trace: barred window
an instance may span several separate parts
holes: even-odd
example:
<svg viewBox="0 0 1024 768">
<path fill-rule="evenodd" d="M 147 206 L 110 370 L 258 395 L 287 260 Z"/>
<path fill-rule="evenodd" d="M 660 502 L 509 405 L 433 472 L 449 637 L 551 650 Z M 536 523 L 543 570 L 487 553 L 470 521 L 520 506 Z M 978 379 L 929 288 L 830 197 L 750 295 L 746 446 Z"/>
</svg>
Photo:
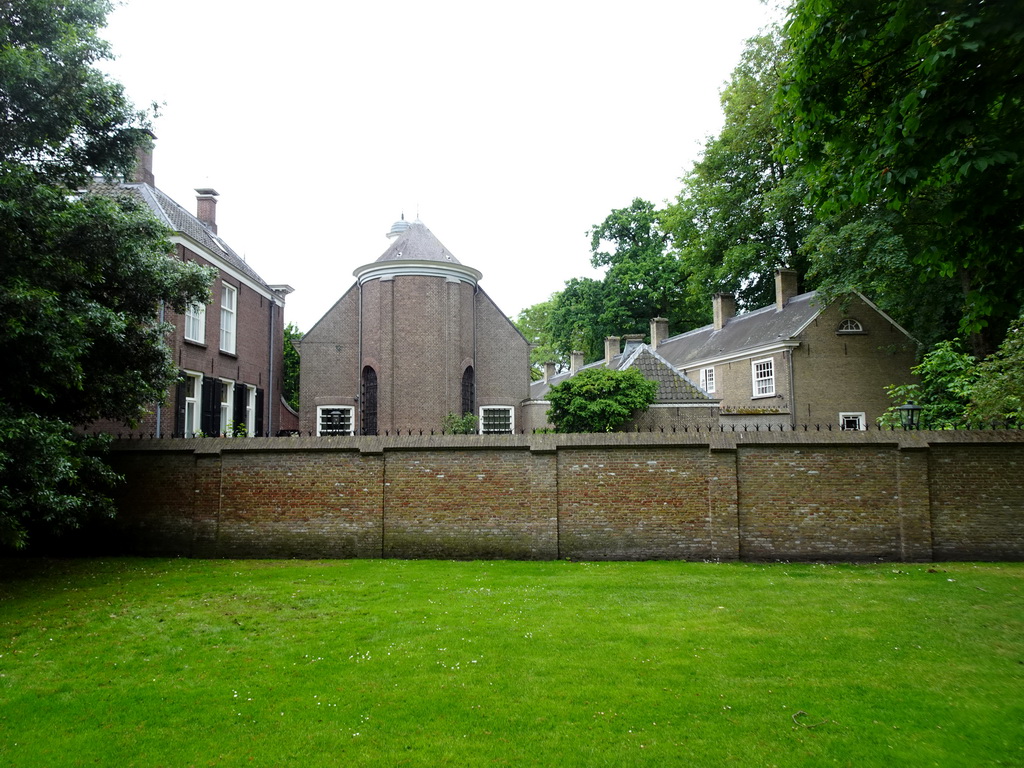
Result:
<svg viewBox="0 0 1024 768">
<path fill-rule="evenodd" d="M 753 397 L 771 396 L 775 394 L 774 362 L 772 358 L 752 361 L 753 381 Z"/>
<path fill-rule="evenodd" d="M 316 409 L 318 414 L 317 425 L 317 436 L 353 435 L 353 408 L 341 406 L 320 406 Z"/>
<path fill-rule="evenodd" d="M 514 429 L 514 411 L 512 407 L 502 406 L 496 407 L 482 407 L 480 411 L 481 434 L 512 434 Z"/>
</svg>

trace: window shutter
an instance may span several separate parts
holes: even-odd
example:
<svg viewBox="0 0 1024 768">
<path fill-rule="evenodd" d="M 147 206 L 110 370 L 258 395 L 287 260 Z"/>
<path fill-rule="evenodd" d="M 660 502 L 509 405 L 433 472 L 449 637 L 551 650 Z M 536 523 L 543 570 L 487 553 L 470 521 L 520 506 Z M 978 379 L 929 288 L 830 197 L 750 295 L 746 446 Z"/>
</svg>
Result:
<svg viewBox="0 0 1024 768">
<path fill-rule="evenodd" d="M 232 429 L 236 424 L 246 425 L 246 410 L 248 402 L 248 387 L 243 384 L 236 383 L 234 388 L 233 419 Z"/>
<path fill-rule="evenodd" d="M 207 436 L 220 436 L 220 420 L 221 392 L 222 384 L 220 380 L 208 377 L 203 379 L 202 390 L 202 408 L 200 429 Z"/>
<path fill-rule="evenodd" d="M 186 396 L 187 380 L 186 375 L 183 371 L 179 371 L 180 378 L 175 387 L 175 404 L 174 417 L 173 436 L 178 437 L 184 437 L 186 429 L 185 421 L 186 411 Z"/>
<path fill-rule="evenodd" d="M 260 436 L 264 435 L 264 390 L 260 388 L 256 388 L 255 407 L 256 411 L 255 416 L 255 435 Z"/>
</svg>

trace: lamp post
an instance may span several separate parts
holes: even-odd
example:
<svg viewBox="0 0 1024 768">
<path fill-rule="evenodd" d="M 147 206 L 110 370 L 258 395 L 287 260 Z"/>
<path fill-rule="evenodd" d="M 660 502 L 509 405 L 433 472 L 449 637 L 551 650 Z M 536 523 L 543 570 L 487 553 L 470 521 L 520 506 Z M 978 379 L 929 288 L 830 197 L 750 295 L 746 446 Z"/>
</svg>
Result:
<svg viewBox="0 0 1024 768">
<path fill-rule="evenodd" d="M 911 400 L 904 405 L 897 408 L 902 426 L 906 430 L 914 430 L 919 428 L 920 415 L 922 410 L 921 406 L 917 405 Z"/>
</svg>

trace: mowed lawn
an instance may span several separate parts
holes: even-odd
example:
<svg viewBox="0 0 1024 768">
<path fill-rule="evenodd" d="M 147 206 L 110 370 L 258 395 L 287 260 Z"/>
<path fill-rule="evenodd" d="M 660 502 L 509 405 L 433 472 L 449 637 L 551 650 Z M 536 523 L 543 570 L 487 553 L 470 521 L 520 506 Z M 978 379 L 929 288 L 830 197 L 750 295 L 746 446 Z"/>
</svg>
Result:
<svg viewBox="0 0 1024 768">
<path fill-rule="evenodd" d="M 599 766 L 1024 766 L 1024 564 L 846 565 L 783 564 L 363 561 L 35 560 L 0 560 L 0 765 L 7 766 Z"/>
</svg>

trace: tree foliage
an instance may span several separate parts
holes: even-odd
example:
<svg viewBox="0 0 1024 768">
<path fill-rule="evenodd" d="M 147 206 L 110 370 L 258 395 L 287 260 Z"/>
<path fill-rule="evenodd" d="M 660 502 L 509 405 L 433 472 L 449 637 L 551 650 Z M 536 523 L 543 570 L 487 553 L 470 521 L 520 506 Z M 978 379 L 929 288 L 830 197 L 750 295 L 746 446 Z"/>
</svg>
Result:
<svg viewBox="0 0 1024 768">
<path fill-rule="evenodd" d="M 830 216 L 868 205 L 908 213 L 908 221 L 919 223 L 910 257 L 921 281 L 955 280 L 962 290 L 960 330 L 971 335 L 975 353 L 985 353 L 1020 309 L 1024 279 L 1024 84 L 1019 63 L 1024 57 L 1024 6 L 1018 1 L 963 0 L 954 4 L 923 0 L 884 0 L 868 4 L 855 0 L 795 0 L 786 27 L 786 63 L 778 98 L 777 126 L 787 132 L 786 157 L 803 162 L 813 204 Z"/>
<path fill-rule="evenodd" d="M 1024 427 L 1024 317 L 1020 317 L 1011 325 L 1005 338 L 996 352 L 980 362 L 977 367 L 977 377 L 971 388 L 967 416 L 970 423 L 1001 423 L 1019 428 Z"/>
<path fill-rule="evenodd" d="M 531 345 L 530 356 L 532 381 L 542 378 L 545 363 L 554 362 L 558 371 L 564 370 L 568 367 L 569 359 L 568 354 L 572 350 L 564 351 L 556 347 L 552 332 L 551 315 L 560 299 L 560 293 L 555 293 L 546 301 L 525 308 L 511 321 Z"/>
<path fill-rule="evenodd" d="M 84 0 L 55 4 L 31 0 L 10 0 L 0 18 L 0 190 L 0 350 L 9 373 L 0 379 L 0 543 L 24 545 L 31 529 L 52 531 L 76 525 L 91 511 L 110 512 L 110 504 L 103 492 L 115 478 L 98 457 L 104 440 L 85 436 L 77 427 L 102 418 L 130 423 L 140 417 L 146 404 L 161 400 L 176 375 L 164 341 L 167 327 L 158 322 L 161 306 L 182 312 L 188 304 L 208 299 L 210 274 L 198 266 L 169 259 L 168 231 L 132 199 L 76 192 L 93 175 L 119 176 L 129 169 L 146 127 L 117 86 L 91 66 L 108 54 L 96 33 L 109 7 L 106 3 Z"/>
<path fill-rule="evenodd" d="M 717 136 L 708 139 L 700 158 L 684 178 L 682 192 L 664 214 L 665 228 L 671 236 L 682 268 L 689 281 L 690 302 L 707 314 L 714 294 L 723 292 L 735 294 L 740 309 L 756 309 L 774 301 L 774 272 L 781 267 L 796 269 L 801 285 L 807 281 L 808 258 L 801 245 L 813 221 L 813 213 L 803 204 L 806 191 L 799 162 L 779 159 L 783 134 L 773 121 L 773 106 L 781 62 L 781 41 L 777 30 L 749 40 L 739 63 L 721 97 L 725 123 Z"/>
<path fill-rule="evenodd" d="M 966 414 L 972 387 L 977 377 L 974 357 L 959 348 L 959 340 L 947 340 L 939 343 L 923 357 L 922 362 L 913 368 L 911 372 L 920 377 L 919 382 L 889 387 L 887 391 L 894 404 L 880 420 L 884 426 L 899 426 L 899 415 L 895 409 L 907 403 L 914 403 L 920 407 L 920 427 L 924 429 L 955 429 L 968 427 Z"/>
<path fill-rule="evenodd" d="M 584 369 L 550 390 L 546 396 L 551 404 L 547 416 L 558 433 L 584 433 L 616 431 L 639 413 L 647 409 L 657 395 L 657 383 L 647 380 L 638 369 L 632 368 L 621 371 L 598 367 Z"/>
<path fill-rule="evenodd" d="M 288 323 L 284 329 L 283 370 L 283 394 L 286 401 L 294 410 L 298 410 L 299 406 L 300 386 L 300 355 L 291 342 L 302 340 L 303 334 L 294 323 Z"/>
</svg>

